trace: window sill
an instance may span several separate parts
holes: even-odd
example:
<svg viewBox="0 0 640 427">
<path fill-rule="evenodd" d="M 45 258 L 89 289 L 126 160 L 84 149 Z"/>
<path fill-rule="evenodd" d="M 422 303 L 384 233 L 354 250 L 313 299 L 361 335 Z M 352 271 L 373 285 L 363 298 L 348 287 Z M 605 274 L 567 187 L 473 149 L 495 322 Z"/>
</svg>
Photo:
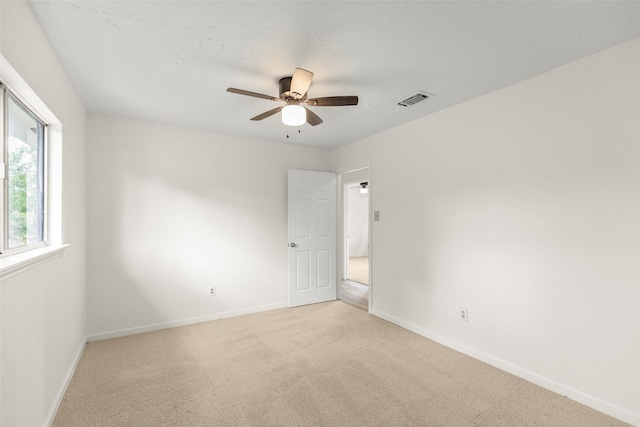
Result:
<svg viewBox="0 0 640 427">
<path fill-rule="evenodd" d="M 0 279 L 3 280 L 23 272 L 47 261 L 53 258 L 62 256 L 66 248 L 72 245 L 68 244 L 57 246 L 48 246 L 41 248 L 35 249 L 17 254 L 0 257 Z"/>
</svg>

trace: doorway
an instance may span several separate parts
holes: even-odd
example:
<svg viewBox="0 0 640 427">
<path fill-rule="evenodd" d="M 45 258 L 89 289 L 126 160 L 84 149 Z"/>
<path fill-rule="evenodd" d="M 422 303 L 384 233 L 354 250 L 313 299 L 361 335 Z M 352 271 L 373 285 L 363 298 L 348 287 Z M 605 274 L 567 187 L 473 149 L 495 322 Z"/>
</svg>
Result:
<svg viewBox="0 0 640 427">
<path fill-rule="evenodd" d="M 368 182 L 364 182 L 348 184 L 346 191 L 346 225 L 347 243 L 346 247 L 347 257 L 347 270 L 346 279 L 367 286 L 369 285 L 369 214 L 368 191 Z"/>
<path fill-rule="evenodd" d="M 368 166 L 357 170 L 341 173 L 340 178 L 341 229 L 343 244 L 339 251 L 341 255 L 341 273 L 340 300 L 369 312 L 371 304 L 371 280 L 370 201 L 371 189 Z"/>
</svg>

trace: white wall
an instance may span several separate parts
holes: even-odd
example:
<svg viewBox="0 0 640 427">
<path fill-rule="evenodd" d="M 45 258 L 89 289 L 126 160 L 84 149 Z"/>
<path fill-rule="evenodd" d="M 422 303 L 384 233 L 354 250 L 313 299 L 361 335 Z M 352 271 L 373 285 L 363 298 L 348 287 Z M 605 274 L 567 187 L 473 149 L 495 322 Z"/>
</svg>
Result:
<svg viewBox="0 0 640 427">
<path fill-rule="evenodd" d="M 330 152 L 275 143 L 100 116 L 91 116 L 89 120 L 88 178 L 89 182 L 89 294 L 88 305 L 90 334 L 95 338 L 110 336 L 112 332 L 134 328 L 131 332 L 160 325 L 174 325 L 190 319 L 199 320 L 287 305 L 287 169 L 330 170 Z M 208 288 L 217 287 L 217 297 L 208 297 Z"/>
<path fill-rule="evenodd" d="M 333 169 L 372 160 L 373 210 L 381 211 L 381 220 L 373 224 L 374 313 L 504 368 L 630 422 L 640 425 L 640 40 L 636 40 L 569 64 L 540 76 L 368 138 L 333 152 Z M 457 321 L 457 308 L 468 307 L 469 323 Z M 408 188 L 405 183 L 421 183 L 420 196 L 416 198 L 415 185 Z"/>
<path fill-rule="evenodd" d="M 349 247 L 349 257 L 359 257 L 368 256 L 369 237 L 368 232 L 369 228 L 368 219 L 368 195 L 362 195 L 359 188 L 349 188 L 347 192 L 347 231 Z"/>
<path fill-rule="evenodd" d="M 41 426 L 50 421 L 63 389 L 85 341 L 85 213 L 86 200 L 85 173 L 85 110 L 33 16 L 26 2 L 4 2 L 0 3 L 0 52 L 4 57 L 64 125 L 62 133 L 63 142 L 62 197 L 62 241 L 72 245 L 61 258 L 56 258 L 23 273 L 3 280 L 0 284 L 1 365 L 0 422 L 1 426 Z"/>
</svg>

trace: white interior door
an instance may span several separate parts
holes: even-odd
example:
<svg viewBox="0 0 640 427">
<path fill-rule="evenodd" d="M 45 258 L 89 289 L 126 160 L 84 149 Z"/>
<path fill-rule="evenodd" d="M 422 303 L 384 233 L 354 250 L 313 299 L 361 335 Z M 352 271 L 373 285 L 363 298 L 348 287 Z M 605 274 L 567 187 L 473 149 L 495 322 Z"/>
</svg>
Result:
<svg viewBox="0 0 640 427">
<path fill-rule="evenodd" d="M 336 282 L 336 179 L 335 173 L 290 170 L 288 176 L 289 291 L 289 307 L 317 303 L 337 299 Z"/>
</svg>

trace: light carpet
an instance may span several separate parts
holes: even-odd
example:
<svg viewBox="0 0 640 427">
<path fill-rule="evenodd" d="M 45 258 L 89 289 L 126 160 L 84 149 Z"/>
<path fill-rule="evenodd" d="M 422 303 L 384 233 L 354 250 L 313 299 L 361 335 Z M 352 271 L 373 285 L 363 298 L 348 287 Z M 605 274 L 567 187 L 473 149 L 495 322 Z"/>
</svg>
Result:
<svg viewBox="0 0 640 427">
<path fill-rule="evenodd" d="M 429 340 L 340 302 L 331 302 L 289 309 L 283 309 L 90 343 L 86 347 L 54 422 L 54 426 L 418 426 L 621 426 L 626 424 Z"/>
</svg>

